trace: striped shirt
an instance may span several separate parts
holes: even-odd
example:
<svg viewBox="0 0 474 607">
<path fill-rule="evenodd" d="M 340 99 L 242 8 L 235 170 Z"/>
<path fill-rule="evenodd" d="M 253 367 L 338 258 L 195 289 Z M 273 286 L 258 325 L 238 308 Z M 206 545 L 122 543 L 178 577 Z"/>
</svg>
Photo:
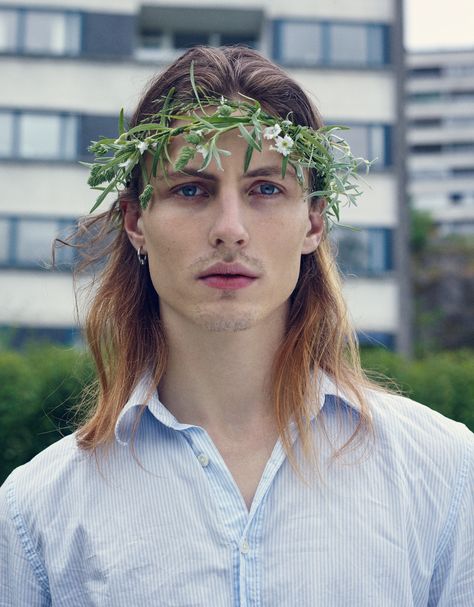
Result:
<svg viewBox="0 0 474 607">
<path fill-rule="evenodd" d="M 137 607 L 160 606 L 205 607 L 410 607 L 474 607 L 474 562 L 473 435 L 464 427 L 419 404 L 398 396 L 370 393 L 369 398 L 375 433 L 369 448 L 355 447 L 341 459 L 331 460 L 331 450 L 351 434 L 359 414 L 356 406 L 336 395 L 328 383 L 322 393 L 312 429 L 318 452 L 319 474 L 303 458 L 295 431 L 294 448 L 304 480 L 296 475 L 279 441 L 274 447 L 249 511 L 217 448 L 203 428 L 179 423 L 155 396 L 143 406 L 147 385 L 141 382 L 122 411 L 116 427 L 116 441 L 107 457 L 92 457 L 77 447 L 74 434 L 62 439 L 10 475 L 0 491 L 0 607 Z M 132 447 L 130 433 L 138 412 L 144 409 Z M 318 430 L 323 420 L 328 438 Z"/>
</svg>

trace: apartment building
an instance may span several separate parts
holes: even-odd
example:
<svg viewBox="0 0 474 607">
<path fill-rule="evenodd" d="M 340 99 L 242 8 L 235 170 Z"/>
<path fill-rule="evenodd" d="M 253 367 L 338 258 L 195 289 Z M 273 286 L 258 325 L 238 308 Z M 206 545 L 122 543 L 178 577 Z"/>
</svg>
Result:
<svg viewBox="0 0 474 607">
<path fill-rule="evenodd" d="M 407 121 L 409 194 L 416 209 L 430 211 L 442 234 L 474 234 L 474 47 L 473 49 L 414 52 L 407 55 Z"/>
<path fill-rule="evenodd" d="M 86 186 L 87 170 L 77 162 L 89 159 L 87 149 L 90 139 L 115 134 L 119 108 L 131 111 L 148 79 L 186 48 L 196 44 L 245 44 L 257 49 L 287 69 L 311 95 L 327 123 L 350 124 L 349 139 L 356 154 L 376 160 L 364 187 L 365 191 L 358 208 L 344 210 L 342 220 L 358 230 L 338 229 L 333 233 L 339 249 L 338 261 L 345 274 L 345 293 L 362 342 L 382 344 L 406 353 L 410 350 L 410 303 L 406 264 L 406 218 L 403 140 L 403 65 L 401 0 L 320 1 L 244 0 L 221 3 L 204 0 L 174 0 L 170 2 L 123 0 L 100 4 L 93 0 L 29 0 L 27 4 L 10 0 L 0 5 L 0 69 L 3 85 L 0 89 L 0 285 L 0 325 L 18 339 L 44 335 L 63 342 L 72 342 L 77 334 L 71 277 L 72 251 L 60 249 L 56 271 L 47 270 L 52 238 L 90 209 L 95 196 Z"/>
</svg>

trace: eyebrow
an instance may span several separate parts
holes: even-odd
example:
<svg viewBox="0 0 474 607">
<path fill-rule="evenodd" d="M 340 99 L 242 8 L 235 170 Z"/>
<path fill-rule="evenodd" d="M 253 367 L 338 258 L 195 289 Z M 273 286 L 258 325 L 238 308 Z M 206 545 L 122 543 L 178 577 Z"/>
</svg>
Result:
<svg viewBox="0 0 474 607">
<path fill-rule="evenodd" d="M 169 180 L 175 180 L 180 179 L 184 176 L 188 176 L 195 177 L 214 182 L 218 180 L 215 175 L 208 172 L 195 169 L 186 169 L 182 171 L 166 173 Z M 246 172 L 242 178 L 268 177 L 275 176 L 282 178 L 282 171 L 281 166 L 265 166 Z M 287 172 L 288 172 L 295 176 L 295 172 L 293 167 L 290 164 L 287 168 Z"/>
</svg>

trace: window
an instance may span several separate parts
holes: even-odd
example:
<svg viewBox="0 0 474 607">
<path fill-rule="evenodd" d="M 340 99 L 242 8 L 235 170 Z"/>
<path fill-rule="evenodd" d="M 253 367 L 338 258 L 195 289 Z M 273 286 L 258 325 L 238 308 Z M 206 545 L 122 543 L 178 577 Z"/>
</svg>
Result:
<svg viewBox="0 0 474 607">
<path fill-rule="evenodd" d="M 65 235 L 75 223 L 75 219 L 61 218 L 50 218 L 26 216 L 0 216 L 0 267 L 12 267 L 42 269 L 50 266 L 52 259 L 52 246 L 55 238 Z M 76 255 L 75 250 L 70 247 L 58 247 L 55 251 L 56 258 L 55 260 L 57 269 L 69 269 L 73 265 Z"/>
<path fill-rule="evenodd" d="M 34 10 L 26 9 L 6 10 L 0 9 L 0 51 L 7 52 L 17 52 L 27 54 L 54 55 L 78 55 L 81 49 L 81 17 L 78 13 L 47 10 Z"/>
<path fill-rule="evenodd" d="M 388 39 L 389 29 L 387 25 L 362 23 L 301 21 L 297 20 L 277 20 L 274 24 L 274 55 L 276 60 L 286 65 L 302 66 L 309 65 L 324 65 L 346 67 L 371 67 L 389 64 Z"/>
<path fill-rule="evenodd" d="M 336 245 L 337 257 L 338 264 L 343 274 L 361 276 L 380 275 L 393 269 L 392 240 L 392 230 L 385 228 L 363 228 L 351 230 L 335 227 L 332 238 Z"/>
<path fill-rule="evenodd" d="M 419 68 L 413 68 L 408 70 L 408 78 L 436 78 L 441 76 L 442 71 L 440 67 L 421 67 Z"/>
<path fill-rule="evenodd" d="M 386 125 L 348 124 L 349 130 L 340 133 L 347 141 L 351 147 L 352 153 L 356 156 L 362 157 L 375 161 L 371 168 L 376 169 L 390 166 L 392 164 L 391 143 L 391 125 Z"/>
<path fill-rule="evenodd" d="M 21 112 L 14 115 L 16 123 L 17 140 L 14 149 L 16 157 L 26 159 L 51 160 L 71 160 L 76 157 L 77 141 L 77 117 L 64 115 L 28 112 Z"/>
<path fill-rule="evenodd" d="M 117 133 L 117 121 L 116 116 L 74 115 L 58 112 L 38 112 L 18 110 L 0 110 L 0 159 L 21 159 L 43 161 L 73 161 L 79 159 L 90 160 L 91 156 L 87 149 L 92 140 L 96 140 L 99 136 L 116 137 Z"/>
<path fill-rule="evenodd" d="M 281 29 L 281 44 L 284 51 L 284 61 L 288 64 L 313 65 L 318 64 L 323 62 L 322 46 L 322 25 L 313 23 L 296 23 L 288 22 Z"/>
<path fill-rule="evenodd" d="M 413 119 L 409 121 L 409 126 L 417 128 L 428 128 L 439 127 L 443 124 L 441 118 L 416 118 L 418 119 Z"/>
<path fill-rule="evenodd" d="M 365 348 L 378 348 L 382 347 L 387 348 L 390 350 L 395 350 L 395 336 L 393 333 L 385 332 L 379 332 L 371 331 L 369 332 L 358 332 L 357 337 L 358 337 L 359 345 Z"/>
<path fill-rule="evenodd" d="M 408 96 L 408 101 L 416 103 L 435 103 L 443 100 L 442 96 L 440 92 L 421 92 L 419 93 L 413 93 Z"/>
<path fill-rule="evenodd" d="M 10 156 L 13 145 L 14 138 L 13 135 L 13 114 L 5 112 L 0 112 L 0 131 L 1 135 L 0 140 L 0 158 Z"/>
<path fill-rule="evenodd" d="M 15 52 L 17 47 L 18 17 L 18 13 L 13 10 L 0 10 L 0 52 Z"/>
<path fill-rule="evenodd" d="M 0 265 L 7 265 L 10 255 L 9 244 L 10 246 L 8 235 L 9 237 L 9 233 L 10 225 L 8 220 L 0 217 Z"/>
<path fill-rule="evenodd" d="M 366 29 L 358 25 L 338 25 L 334 24 L 329 28 L 330 36 L 330 53 L 333 64 L 363 64 L 368 62 L 368 37 Z"/>
</svg>

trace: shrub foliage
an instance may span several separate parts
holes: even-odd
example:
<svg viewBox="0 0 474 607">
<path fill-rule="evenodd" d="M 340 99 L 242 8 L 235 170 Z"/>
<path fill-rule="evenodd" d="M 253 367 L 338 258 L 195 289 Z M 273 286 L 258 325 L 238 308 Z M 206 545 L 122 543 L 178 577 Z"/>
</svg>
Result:
<svg viewBox="0 0 474 607">
<path fill-rule="evenodd" d="M 32 347 L 21 353 L 7 350 L 0 351 L 0 467 L 0 484 L 11 470 L 29 460 L 46 447 L 72 431 L 76 423 L 77 408 L 83 388 L 93 381 L 94 376 L 91 362 L 88 356 L 80 351 L 43 345 Z M 467 350 L 437 354 L 414 361 L 408 361 L 390 352 L 382 350 L 367 350 L 362 352 L 363 365 L 377 381 L 386 382 L 393 387 L 389 380 L 393 380 L 403 394 L 428 405 L 445 415 L 462 422 L 474 430 L 474 351 Z"/>
</svg>

